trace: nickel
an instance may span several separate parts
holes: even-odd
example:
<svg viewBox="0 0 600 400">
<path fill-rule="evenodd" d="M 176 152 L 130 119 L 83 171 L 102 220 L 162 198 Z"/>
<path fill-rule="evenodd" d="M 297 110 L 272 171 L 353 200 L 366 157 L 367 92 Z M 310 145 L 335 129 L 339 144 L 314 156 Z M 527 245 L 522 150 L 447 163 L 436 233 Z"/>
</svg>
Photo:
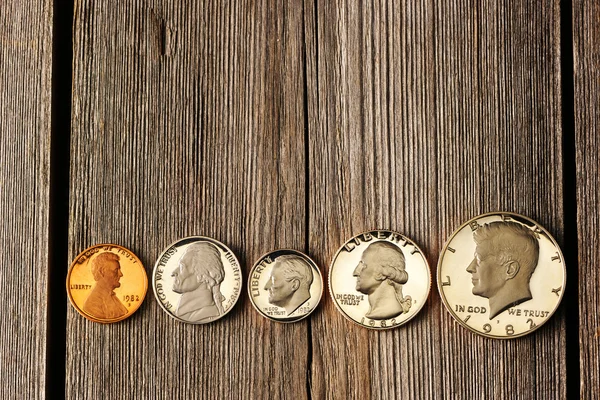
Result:
<svg viewBox="0 0 600 400">
<path fill-rule="evenodd" d="M 178 321 L 194 324 L 203 324 L 215 321 L 223 317 L 233 308 L 239 297 L 242 284 L 242 277 L 240 265 L 233 252 L 221 242 L 211 238 L 199 236 L 194 236 L 181 239 L 167 247 L 159 257 L 154 267 L 152 279 L 154 293 L 160 305 L 167 314 Z"/>
</svg>

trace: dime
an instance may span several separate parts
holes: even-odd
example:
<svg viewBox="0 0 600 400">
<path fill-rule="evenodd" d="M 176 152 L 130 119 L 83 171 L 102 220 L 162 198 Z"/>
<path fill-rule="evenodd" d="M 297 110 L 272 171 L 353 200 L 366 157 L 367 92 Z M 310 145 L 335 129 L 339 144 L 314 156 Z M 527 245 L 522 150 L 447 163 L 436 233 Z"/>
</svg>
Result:
<svg viewBox="0 0 600 400">
<path fill-rule="evenodd" d="M 374 329 L 383 329 L 392 328 L 406 323 L 418 313 L 426 302 L 431 284 L 431 275 L 427 261 L 422 252 L 416 244 L 402 234 L 387 230 L 373 230 L 354 236 L 341 247 L 333 258 L 329 276 L 330 293 L 336 306 L 345 317 L 362 326 Z"/>
<path fill-rule="evenodd" d="M 271 252 L 261 257 L 254 265 L 250 273 L 248 288 L 249 297 L 256 310 L 265 317 L 273 321 L 290 323 L 303 319 L 313 312 L 321 299 L 323 288 L 322 276 L 314 261 L 304 254 L 298 251 L 285 249 Z"/>
<path fill-rule="evenodd" d="M 91 321 L 103 323 L 111 323 L 120 321 L 132 315 L 141 305 L 146 295 L 148 282 L 145 269 L 138 257 L 129 250 L 121 246 L 113 244 L 100 244 L 88 248 L 78 255 L 71 265 L 67 276 L 66 285 L 68 296 L 73 307 L 82 315 Z"/>
<path fill-rule="evenodd" d="M 231 250 L 222 243 L 214 239 L 200 236 L 182 238 L 166 248 L 159 257 L 155 265 L 152 278 L 154 293 L 160 305 L 166 313 L 178 321 L 194 324 L 204 324 L 220 319 L 232 309 L 239 297 L 242 284 L 241 268 L 237 259 Z"/>
<path fill-rule="evenodd" d="M 542 227 L 531 219 L 514 213 L 498 212 L 480 215 L 468 221 L 452 234 L 439 258 L 437 278 L 439 291 L 444 304 L 452 316 L 462 325 L 472 331 L 485 337 L 502 339 L 519 337 L 532 332 L 546 322 L 556 310 L 562 298 L 566 280 L 566 273 L 564 259 L 560 249 L 553 237 Z"/>
</svg>

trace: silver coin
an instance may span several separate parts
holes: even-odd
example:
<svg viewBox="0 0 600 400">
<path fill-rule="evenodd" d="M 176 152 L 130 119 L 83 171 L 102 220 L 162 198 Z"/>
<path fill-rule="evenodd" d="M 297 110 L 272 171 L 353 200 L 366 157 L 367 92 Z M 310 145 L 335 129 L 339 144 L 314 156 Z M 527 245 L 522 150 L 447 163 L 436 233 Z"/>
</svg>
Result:
<svg viewBox="0 0 600 400">
<path fill-rule="evenodd" d="M 248 293 L 252 304 L 259 313 L 268 319 L 279 322 L 296 322 L 306 317 L 313 312 L 321 299 L 323 288 L 323 281 L 319 269 L 312 259 L 300 252 L 295 250 L 284 249 L 271 252 L 261 257 L 255 264 L 250 273 L 248 288 Z"/>
<path fill-rule="evenodd" d="M 440 255 L 437 277 L 439 293 L 445 306 L 452 316 L 464 327 L 485 337 L 503 339 L 514 338 L 529 334 L 546 322 L 556 310 L 562 298 L 566 281 L 566 270 L 562 252 L 553 237 L 542 227 L 533 220 L 515 213 L 498 212 L 480 215 L 466 222 L 452 234 Z"/>
<path fill-rule="evenodd" d="M 181 239 L 170 245 L 159 257 L 154 267 L 152 279 L 154 293 L 160 305 L 167 314 L 179 321 L 194 324 L 204 324 L 220 319 L 232 309 L 239 297 L 242 285 L 242 275 L 240 265 L 233 252 L 221 242 L 211 238 L 198 236 Z"/>
<path fill-rule="evenodd" d="M 431 284 L 431 275 L 427 260 L 417 245 L 400 233 L 387 230 L 374 230 L 354 236 L 341 247 L 333 258 L 329 276 L 330 293 L 338 310 L 348 319 L 364 327 L 375 329 L 388 329 L 404 324 L 413 318 L 422 308 L 427 300 Z"/>
</svg>

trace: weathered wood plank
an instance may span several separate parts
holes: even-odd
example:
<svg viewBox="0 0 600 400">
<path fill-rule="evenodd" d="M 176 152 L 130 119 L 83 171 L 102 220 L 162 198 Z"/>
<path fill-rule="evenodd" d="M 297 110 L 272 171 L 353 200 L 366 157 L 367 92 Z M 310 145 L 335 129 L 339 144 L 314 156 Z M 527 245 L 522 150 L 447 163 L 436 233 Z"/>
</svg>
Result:
<svg viewBox="0 0 600 400">
<path fill-rule="evenodd" d="M 204 234 L 221 240 L 235 251 L 247 275 L 253 262 L 263 253 L 281 247 L 305 249 L 304 76 L 302 6 L 275 1 L 214 2 L 210 1 L 129 1 L 110 3 L 76 1 L 74 32 L 74 85 L 72 118 L 70 256 L 95 243 L 114 242 L 130 248 L 141 257 L 149 273 L 161 250 L 179 237 Z M 271 323 L 256 313 L 248 301 L 245 286 L 239 304 L 226 318 L 206 326 L 185 325 L 172 320 L 159 307 L 150 291 L 140 311 L 127 321 L 107 326 L 88 322 L 69 307 L 67 329 L 67 398 L 281 398 L 288 394 L 300 399 L 307 396 L 308 322 L 286 325 Z"/>
<path fill-rule="evenodd" d="M 49 193 L 50 176 L 51 96 L 52 50 L 52 1 L 35 1 L 24 3 L 7 2 L 0 5 L 0 133 L 0 206 L 3 222 L 0 229 L 0 241 L 4 247 L 0 259 L 4 268 L 0 298 L 3 308 L 0 318 L 0 368 L 2 380 L 1 398 L 43 398 L 45 386 L 47 310 Z"/>
<path fill-rule="evenodd" d="M 309 223 L 310 231 L 324 233 L 310 237 L 310 251 L 325 266 L 343 242 L 355 234 L 373 228 L 395 229 L 412 238 L 430 255 L 437 238 L 435 196 L 435 142 L 427 139 L 426 134 L 435 131 L 434 107 L 433 88 L 433 49 L 426 39 L 431 37 L 432 14 L 425 13 L 424 6 L 413 2 L 359 5 L 354 2 L 319 3 L 312 23 L 318 27 L 317 36 L 307 56 L 316 60 L 309 70 L 309 89 L 310 196 Z M 441 389 L 441 384 L 431 379 L 441 373 L 441 360 L 436 357 L 422 357 L 418 352 L 424 349 L 440 354 L 439 333 L 434 330 L 441 303 L 430 298 L 427 308 L 407 327 L 383 332 L 368 331 L 344 319 L 327 297 L 322 311 L 312 321 L 313 346 L 312 391 L 314 398 L 430 398 Z"/>
<path fill-rule="evenodd" d="M 577 213 L 579 276 L 579 313 L 580 393 L 582 399 L 597 398 L 600 385 L 600 274 L 598 267 L 600 256 L 600 244 L 598 235 L 600 224 L 599 208 L 600 200 L 598 193 L 600 166 L 598 154 L 600 127 L 599 123 L 600 91 L 600 4 L 594 1 L 578 0 L 573 2 L 574 98 L 576 154 L 577 185 Z"/>
<path fill-rule="evenodd" d="M 525 214 L 539 221 L 561 241 L 563 225 L 559 39 L 559 2 L 469 2 L 465 3 L 376 1 L 367 3 L 322 1 L 306 16 L 307 32 L 316 28 L 316 35 L 307 34 L 309 161 L 309 231 L 322 233 L 309 237 L 309 249 L 319 262 L 326 265 L 342 242 L 359 232 L 376 227 L 396 229 L 414 239 L 426 251 L 435 276 L 437 258 L 446 238 L 464 221 L 482 212 L 504 210 Z M 328 297 L 320 313 L 312 319 L 313 355 L 311 392 L 317 398 L 562 398 L 566 395 L 564 314 L 559 311 L 548 324 L 530 336 L 510 341 L 487 340 L 472 334 L 453 322 L 434 287 L 426 309 L 408 326 L 385 332 L 372 332 L 346 321 L 336 310 Z"/>
<path fill-rule="evenodd" d="M 438 12 L 441 40 L 438 45 L 440 67 L 438 90 L 439 173 L 440 203 L 444 206 L 439 230 L 446 236 L 462 221 L 477 213 L 496 210 L 508 210 L 530 216 L 548 229 L 562 244 L 564 224 L 563 215 L 561 96 L 559 36 L 560 30 L 559 4 L 556 0 L 535 3 L 525 1 L 507 2 L 492 4 L 464 4 L 464 9 L 440 8 Z M 447 312 L 442 315 L 443 353 L 448 359 L 442 375 L 448 379 L 444 386 L 449 393 L 468 393 L 471 397 L 510 398 L 517 394 L 524 398 L 561 399 L 566 397 L 566 363 L 564 314 L 561 308 L 545 326 L 531 335 L 508 342 L 491 341 L 461 334 L 462 329 L 454 324 Z"/>
</svg>

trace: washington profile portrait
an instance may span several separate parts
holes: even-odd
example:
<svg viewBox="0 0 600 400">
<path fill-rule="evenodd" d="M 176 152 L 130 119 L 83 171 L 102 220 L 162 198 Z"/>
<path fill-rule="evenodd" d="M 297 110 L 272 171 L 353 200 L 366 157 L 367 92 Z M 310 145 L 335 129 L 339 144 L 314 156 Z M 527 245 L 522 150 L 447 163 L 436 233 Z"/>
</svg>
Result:
<svg viewBox="0 0 600 400">
<path fill-rule="evenodd" d="M 353 275 L 356 279 L 356 290 L 368 296 L 370 308 L 365 316 L 372 319 L 379 320 L 392 318 L 409 311 L 413 299 L 409 296 L 403 296 L 402 287 L 408 280 L 408 274 L 405 269 L 405 257 L 401 249 L 392 243 L 385 241 L 378 241 L 369 245 L 362 255 L 361 260 L 354 270 Z"/>
</svg>

